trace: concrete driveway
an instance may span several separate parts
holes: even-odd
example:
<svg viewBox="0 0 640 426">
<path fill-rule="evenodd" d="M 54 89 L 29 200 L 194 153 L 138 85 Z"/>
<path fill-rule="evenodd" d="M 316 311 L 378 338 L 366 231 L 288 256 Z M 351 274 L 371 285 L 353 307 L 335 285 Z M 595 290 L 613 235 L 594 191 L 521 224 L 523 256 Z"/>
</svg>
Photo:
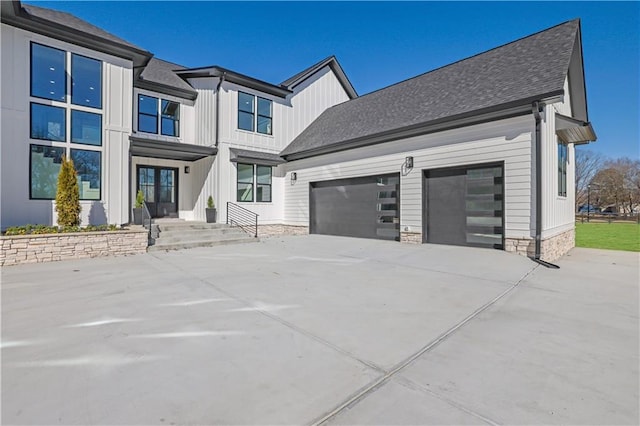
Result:
<svg viewBox="0 0 640 426">
<path fill-rule="evenodd" d="M 524 258 L 498 251 L 444 246 L 418 245 L 333 237 L 309 236 L 270 239 L 251 244 L 112 258 L 9 267 L 2 270 L 2 424 L 310 424 L 639 424 L 639 378 L 638 253 L 576 249 L 559 261 L 560 270 L 545 269 Z"/>
</svg>

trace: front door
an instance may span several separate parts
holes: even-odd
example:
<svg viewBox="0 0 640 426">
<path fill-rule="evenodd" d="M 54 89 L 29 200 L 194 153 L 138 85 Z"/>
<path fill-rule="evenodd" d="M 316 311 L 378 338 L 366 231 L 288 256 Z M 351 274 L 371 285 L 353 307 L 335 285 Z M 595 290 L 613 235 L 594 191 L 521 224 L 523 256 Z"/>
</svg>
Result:
<svg viewBox="0 0 640 426">
<path fill-rule="evenodd" d="M 178 169 L 174 168 L 170 168 L 149 166 L 137 166 L 137 188 L 142 191 L 152 217 L 156 218 L 167 217 L 177 217 L 178 210 L 177 207 L 177 189 Z"/>
</svg>

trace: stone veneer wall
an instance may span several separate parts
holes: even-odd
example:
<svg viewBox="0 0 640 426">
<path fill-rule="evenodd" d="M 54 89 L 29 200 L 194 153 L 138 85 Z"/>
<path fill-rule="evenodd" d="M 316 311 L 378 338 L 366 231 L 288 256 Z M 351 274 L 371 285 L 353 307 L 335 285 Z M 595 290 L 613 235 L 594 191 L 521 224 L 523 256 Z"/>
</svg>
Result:
<svg viewBox="0 0 640 426">
<path fill-rule="evenodd" d="M 148 242 L 148 234 L 145 229 L 133 230 L 52 234 L 5 236 L 0 237 L 1 246 L 0 257 L 0 266 L 5 266 L 29 263 L 37 263 L 63 260 L 109 256 L 129 255 L 146 253 Z"/>
<path fill-rule="evenodd" d="M 309 228 L 305 226 L 298 226 L 275 224 L 273 225 L 258 225 L 258 237 L 262 238 L 265 237 L 290 236 L 291 235 L 305 235 L 309 234 Z"/>
<path fill-rule="evenodd" d="M 556 260 L 568 252 L 571 248 L 575 247 L 575 229 L 571 229 L 567 231 L 541 241 L 541 258 L 546 261 L 551 262 Z M 531 238 L 523 238 L 519 239 L 513 238 L 507 238 L 505 241 L 505 251 L 514 253 L 525 256 L 532 257 L 535 255 L 535 240 Z"/>
<path fill-rule="evenodd" d="M 422 233 L 406 232 L 401 232 L 400 238 L 400 242 L 404 243 L 417 244 L 422 244 Z"/>
</svg>

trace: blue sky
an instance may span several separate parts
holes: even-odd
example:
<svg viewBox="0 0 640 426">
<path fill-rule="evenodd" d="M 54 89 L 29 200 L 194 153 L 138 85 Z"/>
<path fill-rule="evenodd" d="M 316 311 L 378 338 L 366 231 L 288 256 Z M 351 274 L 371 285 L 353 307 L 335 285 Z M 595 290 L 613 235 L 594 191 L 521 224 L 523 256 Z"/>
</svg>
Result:
<svg viewBox="0 0 640 426">
<path fill-rule="evenodd" d="M 69 12 L 148 50 L 160 58 L 191 67 L 218 65 L 274 83 L 278 83 L 323 58 L 335 54 L 359 94 L 364 94 L 489 49 L 574 18 L 581 18 L 589 116 L 600 139 L 588 148 L 611 157 L 627 156 L 640 159 L 639 110 L 640 2 L 351 2 L 110 2 L 59 2 L 25 2 Z"/>
</svg>

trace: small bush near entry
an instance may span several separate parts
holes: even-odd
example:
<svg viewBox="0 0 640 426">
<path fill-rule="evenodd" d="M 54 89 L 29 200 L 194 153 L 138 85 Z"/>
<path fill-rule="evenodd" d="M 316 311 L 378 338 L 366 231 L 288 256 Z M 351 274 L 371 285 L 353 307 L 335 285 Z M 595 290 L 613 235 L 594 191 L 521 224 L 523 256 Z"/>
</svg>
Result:
<svg viewBox="0 0 640 426">
<path fill-rule="evenodd" d="M 80 226 L 80 214 L 81 208 L 79 200 L 79 189 L 76 172 L 72 161 L 63 156 L 60 172 L 58 176 L 58 181 L 56 197 L 56 211 L 58 216 L 57 220 L 59 225 L 64 227 L 71 226 Z"/>
<path fill-rule="evenodd" d="M 214 201 L 212 196 L 209 196 L 207 200 L 207 208 L 211 209 L 215 208 L 215 206 Z"/>
<path fill-rule="evenodd" d="M 135 208 L 141 208 L 143 207 L 144 199 L 144 195 L 142 191 L 143 190 L 138 190 L 137 194 L 136 195 Z"/>
<path fill-rule="evenodd" d="M 7 228 L 3 235 L 9 236 L 18 235 L 54 234 L 59 233 L 84 232 L 92 232 L 115 231 L 121 230 L 121 227 L 116 225 L 92 225 L 82 228 L 75 226 L 69 226 L 60 228 L 56 226 L 36 225 L 28 224 L 23 226 L 16 226 Z"/>
</svg>

